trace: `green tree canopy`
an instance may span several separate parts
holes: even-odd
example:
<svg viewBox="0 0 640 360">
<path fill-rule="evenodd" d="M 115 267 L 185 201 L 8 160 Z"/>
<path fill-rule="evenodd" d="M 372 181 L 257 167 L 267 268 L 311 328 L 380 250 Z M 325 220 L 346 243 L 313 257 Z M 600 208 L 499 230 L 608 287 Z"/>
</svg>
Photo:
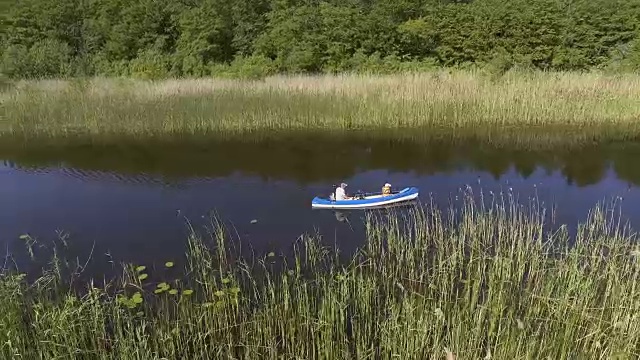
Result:
<svg viewBox="0 0 640 360">
<path fill-rule="evenodd" d="M 403 69 L 419 64 L 444 66 L 497 64 L 504 69 L 514 66 L 556 70 L 580 70 L 608 68 L 638 71 L 640 62 L 640 2 L 635 0 L 434 0 L 178 0 L 84 0 L 0 0 L 1 73 L 15 78 L 76 76 L 83 75 L 206 76 L 216 72 L 222 67 L 237 66 L 255 75 L 260 64 L 280 72 L 329 72 L 378 68 Z"/>
</svg>

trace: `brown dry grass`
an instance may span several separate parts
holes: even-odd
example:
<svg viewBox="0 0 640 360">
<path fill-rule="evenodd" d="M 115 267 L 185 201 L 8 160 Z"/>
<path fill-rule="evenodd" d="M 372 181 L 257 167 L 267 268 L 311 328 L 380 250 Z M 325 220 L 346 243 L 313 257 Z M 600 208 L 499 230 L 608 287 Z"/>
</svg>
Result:
<svg viewBox="0 0 640 360">
<path fill-rule="evenodd" d="M 535 133 L 556 133 L 558 127 L 568 128 L 567 133 L 589 131 L 597 137 L 612 139 L 612 135 L 636 138 L 640 133 L 640 76 L 617 76 L 598 74 L 515 72 L 495 77 L 472 71 L 439 71 L 428 73 L 382 76 L 354 75 L 280 76 L 254 81 L 207 79 L 166 80 L 154 82 L 125 79 L 93 79 L 82 81 L 54 81 L 20 82 L 2 95 L 5 122 L 0 127 L 0 135 L 21 134 L 63 137 L 71 133 L 102 135 L 132 134 L 138 136 L 183 133 L 247 133 L 295 130 L 385 130 L 445 129 L 476 132 L 482 129 L 543 129 Z"/>
</svg>

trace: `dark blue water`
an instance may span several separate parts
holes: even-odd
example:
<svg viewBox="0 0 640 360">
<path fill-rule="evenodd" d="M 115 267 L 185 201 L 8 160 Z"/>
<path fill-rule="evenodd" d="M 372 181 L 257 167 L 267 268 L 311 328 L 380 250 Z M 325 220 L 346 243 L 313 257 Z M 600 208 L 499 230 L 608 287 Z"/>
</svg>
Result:
<svg viewBox="0 0 640 360">
<path fill-rule="evenodd" d="M 549 208 L 555 207 L 555 218 L 558 223 L 574 224 L 584 219 L 597 202 L 618 202 L 630 224 L 640 223 L 640 175 L 636 163 L 639 146 L 632 143 L 557 151 L 533 152 L 473 147 L 442 143 L 421 144 L 336 141 L 322 144 L 302 140 L 298 143 L 245 143 L 212 141 L 203 143 L 20 146 L 0 147 L 0 226 L 0 246 L 23 266 L 30 266 L 21 235 L 28 234 L 44 247 L 62 236 L 67 244 L 66 256 L 83 260 L 91 255 L 92 272 L 104 272 L 112 262 L 159 263 L 180 257 L 184 252 L 190 225 L 202 233 L 213 215 L 217 216 L 244 247 L 260 254 L 272 251 L 285 253 L 302 234 L 320 234 L 325 245 L 336 245 L 345 253 L 353 252 L 362 243 L 364 234 L 363 211 L 339 213 L 329 210 L 311 210 L 311 199 L 317 195 L 328 195 L 333 185 L 342 181 L 349 182 L 349 191 L 377 191 L 387 181 L 395 187 L 416 186 L 421 190 L 420 200 L 444 207 L 459 198 L 461 189 L 471 186 L 475 193 L 510 191 L 523 202 L 535 197 Z"/>
</svg>

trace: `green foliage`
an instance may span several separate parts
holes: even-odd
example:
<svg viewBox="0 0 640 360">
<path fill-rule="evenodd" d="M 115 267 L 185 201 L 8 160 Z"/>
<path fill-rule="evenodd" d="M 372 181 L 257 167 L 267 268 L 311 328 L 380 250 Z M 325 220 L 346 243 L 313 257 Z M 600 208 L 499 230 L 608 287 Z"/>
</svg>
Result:
<svg viewBox="0 0 640 360">
<path fill-rule="evenodd" d="M 266 15 L 270 9 L 270 5 L 269 0 L 237 0 L 231 2 L 233 8 L 232 15 L 234 17 L 233 26 L 233 34 L 232 47 L 236 52 L 237 55 L 244 56 L 249 56 L 254 53 L 254 44 L 255 40 L 264 30 L 267 23 L 267 19 Z"/>
<path fill-rule="evenodd" d="M 156 79 L 165 78 L 169 73 L 169 62 L 159 51 L 150 49 L 141 52 L 139 56 L 133 59 L 130 63 L 130 73 L 132 77 L 136 78 L 152 80 Z"/>
<path fill-rule="evenodd" d="M 229 14 L 226 13 L 224 4 L 217 0 L 203 0 L 199 6 L 186 10 L 180 15 L 177 26 L 180 34 L 176 46 L 176 55 L 178 66 L 186 76 L 204 76 L 206 67 L 212 62 L 218 63 L 226 61 L 232 58 L 231 44 L 233 36 L 232 27 Z"/>
<path fill-rule="evenodd" d="M 424 19 L 412 19 L 398 26 L 398 31 L 401 37 L 403 52 L 409 56 L 416 57 L 433 56 L 437 45 L 437 30 L 435 22 L 427 21 Z"/>
<path fill-rule="evenodd" d="M 351 57 L 342 63 L 338 69 L 330 69 L 339 72 L 351 72 L 365 74 L 391 74 L 417 72 L 421 72 L 433 70 L 438 66 L 434 59 L 412 60 L 403 60 L 399 57 L 395 55 L 390 55 L 383 57 L 377 52 L 368 56 L 364 54 L 362 50 L 359 50 Z"/>
<path fill-rule="evenodd" d="M 209 73 L 213 76 L 219 78 L 241 79 L 252 80 L 262 79 L 266 77 L 277 73 L 277 65 L 270 59 L 264 56 L 258 55 L 246 57 L 237 57 L 229 64 L 212 64 L 209 68 Z"/>
<path fill-rule="evenodd" d="M 609 64 L 609 68 L 615 70 L 620 70 L 636 72 L 640 72 L 640 38 L 639 38 L 630 43 L 620 47 L 615 51 Z"/>
<path fill-rule="evenodd" d="M 72 74 L 71 63 L 72 59 L 71 54 L 71 50 L 66 43 L 51 39 L 47 39 L 37 41 L 29 48 L 23 45 L 11 45 L 3 54 L 1 72 L 11 77 L 38 78 L 50 78 L 54 77 L 67 76 Z"/>
<path fill-rule="evenodd" d="M 256 46 L 257 53 L 276 60 L 277 65 L 280 70 L 294 72 L 312 72 L 319 71 L 322 67 L 324 44 L 322 40 L 322 18 L 315 6 L 305 6 L 286 8 L 272 12 L 269 17 L 269 25 L 266 32 L 257 39 Z"/>
<path fill-rule="evenodd" d="M 630 48 L 629 52 L 626 57 L 625 62 L 629 67 L 635 71 L 640 71 L 640 39 L 636 39 Z"/>
<path fill-rule="evenodd" d="M 452 0 L 408 0 L 394 1 L 372 0 L 192 0 L 188 1 L 146 0 L 131 2 L 120 0 L 79 1 L 10 0 L 1 2 L 6 10 L 0 18 L 2 73 L 12 78 L 59 77 L 82 75 L 131 76 L 149 79 L 169 77 L 235 76 L 257 78 L 277 72 L 307 73 L 352 71 L 369 72 L 419 71 L 426 66 L 490 66 L 488 71 L 498 74 L 513 67 L 553 70 L 584 70 L 605 68 L 626 71 L 637 71 L 640 31 L 640 3 L 633 0 L 515 0 L 506 2 L 499 0 L 456 1 Z"/>
</svg>

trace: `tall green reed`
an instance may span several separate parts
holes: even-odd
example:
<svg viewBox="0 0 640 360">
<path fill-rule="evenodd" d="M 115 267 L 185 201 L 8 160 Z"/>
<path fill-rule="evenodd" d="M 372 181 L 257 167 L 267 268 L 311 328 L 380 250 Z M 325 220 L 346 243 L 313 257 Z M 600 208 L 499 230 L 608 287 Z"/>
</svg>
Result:
<svg viewBox="0 0 640 360">
<path fill-rule="evenodd" d="M 441 359 L 450 353 L 460 359 L 569 358 L 634 358 L 639 355 L 640 323 L 636 320 L 640 304 L 638 288 L 640 248 L 633 233 L 619 223 L 617 216 L 601 205 L 594 208 L 589 217 L 571 236 L 568 228 L 547 223 L 550 216 L 536 200 L 520 204 L 512 194 L 473 194 L 469 187 L 461 204 L 440 210 L 429 202 L 404 214 L 385 212 L 368 214 L 367 237 L 361 249 L 347 262 L 339 260 L 333 248 L 325 246 L 318 237 L 302 237 L 295 243 L 294 257 L 284 257 L 271 253 L 244 260 L 235 257 L 236 252 L 219 223 L 215 223 L 209 240 L 193 232 L 182 273 L 170 262 L 158 267 L 126 267 L 122 276 L 101 289 L 91 286 L 81 294 L 55 287 L 45 277 L 34 284 L 6 271 L 0 280 L 2 355 L 9 358 L 18 354 L 25 358 L 148 359 L 173 358 L 204 359 L 216 358 L 413 359 Z"/>
</svg>

